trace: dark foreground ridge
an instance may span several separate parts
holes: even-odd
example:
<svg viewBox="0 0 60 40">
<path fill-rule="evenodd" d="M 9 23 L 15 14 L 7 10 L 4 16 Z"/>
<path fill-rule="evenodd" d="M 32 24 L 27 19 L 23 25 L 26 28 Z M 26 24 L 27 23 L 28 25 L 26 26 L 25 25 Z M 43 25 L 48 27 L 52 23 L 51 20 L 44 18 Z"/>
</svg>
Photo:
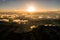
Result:
<svg viewBox="0 0 60 40">
<path fill-rule="evenodd" d="M 14 31 L 16 27 L 12 25 L 5 25 L 7 24 L 3 25 L 4 22 L 0 22 L 1 23 L 0 26 L 0 40 L 60 40 L 60 27 L 54 26 L 46 26 L 40 25 L 36 28 L 29 32 L 20 33 L 12 32 Z"/>
</svg>

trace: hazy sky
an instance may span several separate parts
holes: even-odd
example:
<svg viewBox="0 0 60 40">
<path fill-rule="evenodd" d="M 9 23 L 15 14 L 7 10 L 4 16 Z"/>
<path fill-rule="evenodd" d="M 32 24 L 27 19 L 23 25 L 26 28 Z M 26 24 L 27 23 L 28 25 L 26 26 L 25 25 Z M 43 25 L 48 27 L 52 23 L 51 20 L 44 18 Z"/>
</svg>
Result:
<svg viewBox="0 0 60 40">
<path fill-rule="evenodd" d="M 27 7 L 28 6 L 34 6 L 38 9 L 60 9 L 60 0 L 0 0 L 0 9 L 24 9 L 24 11 Z"/>
</svg>

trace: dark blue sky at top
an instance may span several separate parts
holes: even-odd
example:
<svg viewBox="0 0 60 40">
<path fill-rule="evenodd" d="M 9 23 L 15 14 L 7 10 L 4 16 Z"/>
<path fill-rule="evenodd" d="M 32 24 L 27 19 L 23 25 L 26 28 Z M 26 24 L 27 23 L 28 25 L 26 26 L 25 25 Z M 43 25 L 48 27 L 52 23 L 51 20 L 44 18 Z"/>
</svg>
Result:
<svg viewBox="0 0 60 40">
<path fill-rule="evenodd" d="M 27 5 L 25 4 L 32 3 L 30 4 L 29 5 L 33 4 L 38 7 L 39 8 L 52 9 L 60 9 L 60 0 L 0 0 L 0 9 L 22 9 Z M 35 3 L 36 4 L 34 4 L 34 3 Z"/>
</svg>

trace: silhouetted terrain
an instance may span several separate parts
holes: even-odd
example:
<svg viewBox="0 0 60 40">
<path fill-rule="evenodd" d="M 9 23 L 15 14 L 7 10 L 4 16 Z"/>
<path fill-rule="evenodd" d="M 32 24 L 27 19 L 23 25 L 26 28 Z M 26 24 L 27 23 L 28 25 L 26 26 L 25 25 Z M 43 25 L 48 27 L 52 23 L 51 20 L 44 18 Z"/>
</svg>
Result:
<svg viewBox="0 0 60 40">
<path fill-rule="evenodd" d="M 55 25 L 55 26 L 45 26 L 43 24 L 38 26 L 37 28 L 35 28 L 32 31 L 29 31 L 29 32 L 21 32 L 21 31 L 24 31 L 24 30 L 20 29 L 21 31 L 20 32 L 14 32 L 18 28 L 20 27 L 20 28 L 23 27 L 22 25 L 19 25 L 15 23 L 11 23 L 11 24 L 5 22 L 0 22 L 0 39 L 2 39 L 2 40 L 60 40 L 60 27 Z M 30 24 L 29 25 L 30 25 Z M 20 32 L 21 32 L 21 33 Z"/>
</svg>

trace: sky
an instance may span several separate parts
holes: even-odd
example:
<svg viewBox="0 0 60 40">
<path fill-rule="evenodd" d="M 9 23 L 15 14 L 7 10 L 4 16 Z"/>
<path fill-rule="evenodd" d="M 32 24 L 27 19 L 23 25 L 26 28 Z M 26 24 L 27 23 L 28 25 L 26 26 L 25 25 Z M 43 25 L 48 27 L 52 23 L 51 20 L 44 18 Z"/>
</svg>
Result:
<svg viewBox="0 0 60 40">
<path fill-rule="evenodd" d="M 20 10 L 26 10 L 28 6 L 33 6 L 38 10 L 46 9 L 51 10 L 55 10 L 55 9 L 59 10 L 60 8 L 60 0 L 0 0 L 0 10 L 8 10 L 6 9 L 11 10 L 15 9 Z"/>
</svg>

